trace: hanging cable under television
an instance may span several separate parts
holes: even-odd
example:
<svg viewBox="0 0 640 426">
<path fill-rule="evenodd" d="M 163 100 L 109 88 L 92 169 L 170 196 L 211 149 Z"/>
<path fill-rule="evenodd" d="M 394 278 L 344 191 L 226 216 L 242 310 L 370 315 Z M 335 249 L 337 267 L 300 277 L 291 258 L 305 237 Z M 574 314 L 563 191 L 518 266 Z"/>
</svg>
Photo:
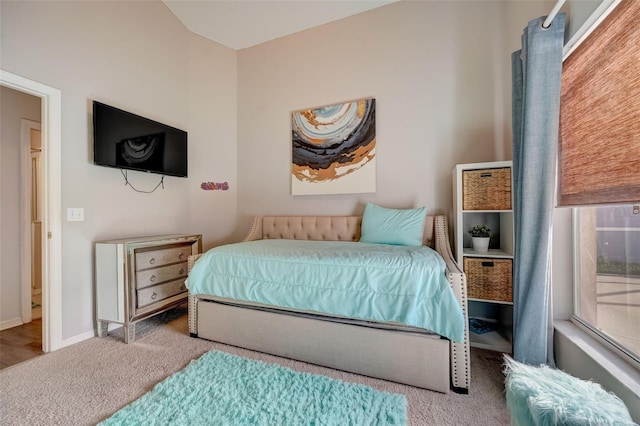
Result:
<svg viewBox="0 0 640 426">
<path fill-rule="evenodd" d="M 128 177 L 128 173 L 126 169 L 120 169 L 121 172 L 125 180 L 125 186 L 130 186 L 135 192 L 142 193 L 151 193 L 156 192 L 154 191 L 158 189 L 161 185 L 163 190 L 164 188 L 164 175 L 161 177 L 159 183 L 151 190 L 150 191 L 140 190 L 136 188 L 129 182 Z"/>
</svg>

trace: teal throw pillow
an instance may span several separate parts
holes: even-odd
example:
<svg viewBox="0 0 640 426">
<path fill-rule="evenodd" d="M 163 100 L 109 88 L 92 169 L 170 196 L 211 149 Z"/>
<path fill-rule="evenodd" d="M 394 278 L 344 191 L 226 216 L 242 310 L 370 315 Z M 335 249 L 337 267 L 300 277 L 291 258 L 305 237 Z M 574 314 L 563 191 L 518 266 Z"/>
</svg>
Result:
<svg viewBox="0 0 640 426">
<path fill-rule="evenodd" d="M 367 202 L 362 219 L 361 234 L 360 242 L 410 246 L 422 246 L 423 233 L 426 215 L 427 212 L 425 207 L 413 209 L 394 209 L 384 208 Z"/>
</svg>

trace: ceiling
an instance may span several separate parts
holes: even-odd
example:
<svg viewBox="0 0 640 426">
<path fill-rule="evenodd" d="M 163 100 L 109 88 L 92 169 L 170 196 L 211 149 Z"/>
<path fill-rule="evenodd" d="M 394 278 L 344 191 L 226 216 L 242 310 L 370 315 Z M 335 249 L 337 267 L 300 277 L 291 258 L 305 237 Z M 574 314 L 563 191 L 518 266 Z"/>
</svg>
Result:
<svg viewBox="0 0 640 426">
<path fill-rule="evenodd" d="M 168 7 L 190 31 L 236 50 L 249 47 L 284 36 L 389 4 L 400 0 L 162 0 Z"/>
</svg>

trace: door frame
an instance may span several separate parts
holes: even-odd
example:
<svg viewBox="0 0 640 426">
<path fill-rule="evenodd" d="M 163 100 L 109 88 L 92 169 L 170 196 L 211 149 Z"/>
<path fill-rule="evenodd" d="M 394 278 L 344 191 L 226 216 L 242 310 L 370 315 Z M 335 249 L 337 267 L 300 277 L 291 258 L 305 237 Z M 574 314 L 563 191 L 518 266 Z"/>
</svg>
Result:
<svg viewBox="0 0 640 426">
<path fill-rule="evenodd" d="M 42 320 L 43 324 L 42 335 L 43 352 L 53 351 L 62 347 L 62 255 L 61 170 L 61 91 L 57 89 L 0 69 L 0 85 L 14 89 L 41 98 L 42 159 L 43 189 L 43 233 L 45 237 L 42 247 L 42 268 L 43 272 L 42 283 Z"/>
</svg>

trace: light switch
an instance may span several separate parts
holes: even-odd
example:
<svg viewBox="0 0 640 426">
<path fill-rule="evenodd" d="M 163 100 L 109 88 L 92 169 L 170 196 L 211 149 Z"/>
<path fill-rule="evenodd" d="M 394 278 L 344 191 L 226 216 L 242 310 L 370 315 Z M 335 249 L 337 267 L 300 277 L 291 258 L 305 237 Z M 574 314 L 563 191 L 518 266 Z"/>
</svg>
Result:
<svg viewBox="0 0 640 426">
<path fill-rule="evenodd" d="M 72 221 L 84 221 L 84 208 L 68 208 L 67 211 L 67 221 L 71 222 Z"/>
</svg>

